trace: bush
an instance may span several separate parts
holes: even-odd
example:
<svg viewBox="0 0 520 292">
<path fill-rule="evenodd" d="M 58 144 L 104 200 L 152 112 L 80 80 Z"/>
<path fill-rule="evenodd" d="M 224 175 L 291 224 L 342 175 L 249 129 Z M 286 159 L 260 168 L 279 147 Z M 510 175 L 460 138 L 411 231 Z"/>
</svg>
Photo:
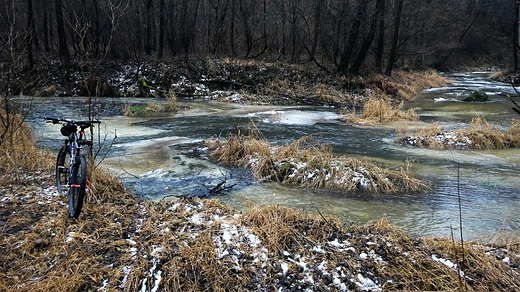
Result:
<svg viewBox="0 0 520 292">
<path fill-rule="evenodd" d="M 474 102 L 484 102 L 489 100 L 488 96 L 484 91 L 480 90 L 479 91 L 475 91 L 469 94 L 463 101 Z"/>
</svg>

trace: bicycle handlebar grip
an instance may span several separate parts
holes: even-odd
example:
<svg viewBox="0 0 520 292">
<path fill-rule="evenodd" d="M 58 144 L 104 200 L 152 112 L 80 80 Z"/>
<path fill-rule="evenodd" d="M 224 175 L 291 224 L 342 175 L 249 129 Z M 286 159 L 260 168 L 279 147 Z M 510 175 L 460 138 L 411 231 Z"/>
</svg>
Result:
<svg viewBox="0 0 520 292">
<path fill-rule="evenodd" d="M 61 118 L 54 118 L 44 117 L 45 121 L 46 119 L 48 123 L 52 123 L 55 124 L 59 123 L 60 119 Z"/>
</svg>

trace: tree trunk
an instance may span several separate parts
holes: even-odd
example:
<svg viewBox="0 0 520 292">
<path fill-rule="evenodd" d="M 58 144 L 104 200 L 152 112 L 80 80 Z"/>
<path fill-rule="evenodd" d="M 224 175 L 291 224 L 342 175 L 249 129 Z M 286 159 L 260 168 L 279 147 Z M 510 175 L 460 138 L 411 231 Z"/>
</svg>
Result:
<svg viewBox="0 0 520 292">
<path fill-rule="evenodd" d="M 235 19 L 236 11 L 235 4 L 235 0 L 232 0 L 231 20 L 230 33 L 230 42 L 232 58 L 236 56 L 235 45 L 234 33 Z"/>
<path fill-rule="evenodd" d="M 515 24 L 514 31 L 514 69 L 516 72 L 519 68 L 518 59 L 518 53 L 520 46 L 520 0 L 516 0 L 515 3 L 515 21 L 514 26 Z"/>
<path fill-rule="evenodd" d="M 68 52 L 66 36 L 63 17 L 63 9 L 61 0 L 55 0 L 56 21 L 58 38 L 59 46 L 59 56 L 67 62 L 68 60 Z"/>
<path fill-rule="evenodd" d="M 94 35 L 91 36 L 92 40 L 94 40 L 95 44 L 94 55 L 97 58 L 101 57 L 100 56 L 100 50 L 101 46 L 102 46 L 100 37 L 101 33 L 100 24 L 99 17 L 100 19 L 98 0 L 94 0 L 93 2 L 92 0 L 94 7 L 94 29 L 90 32 Z"/>
<path fill-rule="evenodd" d="M 27 0 L 28 10 L 27 23 L 26 44 L 27 55 L 28 63 L 29 68 L 32 69 L 34 65 L 33 46 L 33 41 L 35 33 L 34 32 L 34 25 L 33 4 L 32 0 Z"/>
<path fill-rule="evenodd" d="M 291 21 L 290 19 L 291 25 L 291 36 L 292 44 L 291 57 L 291 61 L 292 63 L 296 62 L 296 50 L 297 30 L 298 29 L 297 24 L 297 13 L 298 9 L 296 1 L 294 1 L 292 6 L 291 9 Z"/>
<path fill-rule="evenodd" d="M 388 64 L 386 71 L 386 75 L 391 76 L 392 70 L 393 70 L 393 66 L 396 61 L 399 33 L 400 27 L 400 23 L 402 12 L 403 0 L 397 0 L 395 9 L 394 32 L 393 31 L 392 44 L 391 49 L 389 57 Z"/>
<path fill-rule="evenodd" d="M 164 43 L 164 39 L 165 21 L 164 16 L 166 12 L 165 11 L 165 0 L 160 0 L 160 9 L 159 14 L 160 12 L 159 19 L 159 41 L 158 54 L 158 58 L 162 58 L 163 57 Z"/>
<path fill-rule="evenodd" d="M 153 15 L 152 17 L 153 0 L 147 0 L 146 9 L 146 38 L 145 51 L 146 55 L 151 55 L 152 47 L 152 39 L 151 41 L 152 33 L 152 21 Z"/>
<path fill-rule="evenodd" d="M 43 16 L 43 25 L 42 29 L 43 37 L 43 41 L 44 49 L 46 53 L 50 52 L 51 49 L 50 48 L 49 28 L 48 13 L 48 8 L 47 1 L 44 1 L 43 7 L 44 5 Z"/>
<path fill-rule="evenodd" d="M 348 38 L 340 60 L 340 63 L 337 70 L 343 74 L 346 74 L 348 70 L 350 59 L 353 52 L 354 47 L 357 41 L 363 16 L 365 14 L 366 6 L 366 0 L 358 0 L 358 9 L 355 17 L 350 28 Z"/>
<path fill-rule="evenodd" d="M 383 61 L 384 45 L 384 41 L 385 33 L 384 35 L 385 25 L 385 0 L 381 1 L 379 20 L 379 27 L 378 44 L 376 54 L 376 72 L 378 73 L 382 73 L 383 69 Z"/>
<path fill-rule="evenodd" d="M 314 3 L 314 11 L 315 13 L 314 22 L 315 20 L 314 27 L 313 41 L 312 43 L 310 53 L 310 60 L 314 60 L 318 42 L 319 37 L 321 33 L 321 20 L 322 4 L 322 0 L 315 0 Z"/>
<path fill-rule="evenodd" d="M 381 7 L 383 0 L 377 0 L 376 4 L 376 8 L 370 25 L 369 32 L 364 40 L 360 51 L 351 68 L 350 67 L 350 72 L 354 74 L 358 74 L 365 59 L 369 49 L 372 43 L 376 33 L 376 29 L 380 16 Z"/>
<path fill-rule="evenodd" d="M 264 41 L 263 43 L 263 47 L 256 55 L 252 57 L 254 59 L 264 54 L 268 47 L 267 38 L 267 32 L 266 25 L 267 19 L 266 17 L 267 13 L 266 0 L 263 0 L 263 16 L 262 33 L 262 37 Z"/>
<path fill-rule="evenodd" d="M 213 36 L 211 47 L 212 54 L 216 54 L 220 45 L 222 52 L 224 48 L 224 33 L 226 18 L 229 7 L 230 0 L 225 0 L 224 5 L 219 1 L 214 4 L 210 1 L 211 6 L 214 10 L 215 17 L 214 21 Z M 209 33 L 209 28 L 208 31 Z"/>
</svg>

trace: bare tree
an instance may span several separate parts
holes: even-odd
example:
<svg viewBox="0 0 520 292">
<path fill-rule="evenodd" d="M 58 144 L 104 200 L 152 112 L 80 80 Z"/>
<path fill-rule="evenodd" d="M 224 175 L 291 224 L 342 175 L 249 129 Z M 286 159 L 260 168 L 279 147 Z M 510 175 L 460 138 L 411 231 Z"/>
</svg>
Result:
<svg viewBox="0 0 520 292">
<path fill-rule="evenodd" d="M 357 42 L 360 31 L 360 29 L 365 13 L 367 2 L 366 0 L 358 0 L 356 13 L 351 25 L 350 29 L 348 33 L 348 38 L 344 47 L 343 51 L 338 68 L 338 71 L 344 74 L 346 74 L 348 70 L 351 56 L 352 56 L 356 42 Z"/>
<path fill-rule="evenodd" d="M 383 0 L 377 0 L 376 3 L 375 12 L 372 18 L 368 33 L 363 41 L 362 45 L 358 54 L 355 60 L 350 69 L 350 72 L 354 74 L 358 74 L 365 59 L 376 33 L 376 27 L 378 22 L 380 18 L 381 7 L 383 4 Z"/>
<path fill-rule="evenodd" d="M 385 10 L 386 0 L 382 0 L 379 7 L 379 12 L 380 16 L 379 19 L 378 38 L 378 42 L 376 54 L 376 72 L 378 73 L 382 73 L 383 63 L 384 46 L 385 42 Z"/>
<path fill-rule="evenodd" d="M 388 63 L 386 71 L 386 75 L 391 76 L 394 64 L 397 58 L 397 52 L 399 39 L 399 35 L 401 19 L 403 3 L 403 0 L 397 0 L 395 4 L 394 22 L 393 27 L 392 43 L 390 51 Z"/>
<path fill-rule="evenodd" d="M 67 42 L 64 23 L 63 14 L 63 8 L 62 1 L 60 0 L 55 0 L 55 10 L 56 18 L 57 30 L 59 45 L 59 54 L 61 58 L 67 62 L 68 62 L 69 55 L 68 51 Z"/>
<path fill-rule="evenodd" d="M 513 51 L 514 55 L 514 69 L 516 72 L 519 68 L 518 55 L 518 51 L 520 47 L 520 1 L 516 0 L 515 3 L 515 9 L 514 11 L 515 15 L 515 19 L 514 28 L 515 28 L 514 33 L 514 43 L 513 41 L 514 49 Z"/>
</svg>

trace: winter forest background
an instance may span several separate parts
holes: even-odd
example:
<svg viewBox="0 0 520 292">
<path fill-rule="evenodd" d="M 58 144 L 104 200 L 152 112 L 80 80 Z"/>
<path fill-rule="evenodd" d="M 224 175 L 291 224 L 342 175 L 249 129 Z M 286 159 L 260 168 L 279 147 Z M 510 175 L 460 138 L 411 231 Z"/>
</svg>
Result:
<svg viewBox="0 0 520 292">
<path fill-rule="evenodd" d="M 64 64 L 79 63 L 94 60 L 125 60 L 138 62 L 144 58 L 165 59 L 171 58 L 186 59 L 193 56 L 207 56 L 262 59 L 297 63 L 310 62 L 329 71 L 333 70 L 344 74 L 374 72 L 390 74 L 393 69 L 418 69 L 429 67 L 441 70 L 481 66 L 514 67 L 513 56 L 515 50 L 515 1 L 508 0 L 266 0 L 17 0 L 0 0 L 0 58 L 3 67 L 14 62 L 18 67 L 30 68 L 42 61 L 58 60 Z"/>
</svg>

